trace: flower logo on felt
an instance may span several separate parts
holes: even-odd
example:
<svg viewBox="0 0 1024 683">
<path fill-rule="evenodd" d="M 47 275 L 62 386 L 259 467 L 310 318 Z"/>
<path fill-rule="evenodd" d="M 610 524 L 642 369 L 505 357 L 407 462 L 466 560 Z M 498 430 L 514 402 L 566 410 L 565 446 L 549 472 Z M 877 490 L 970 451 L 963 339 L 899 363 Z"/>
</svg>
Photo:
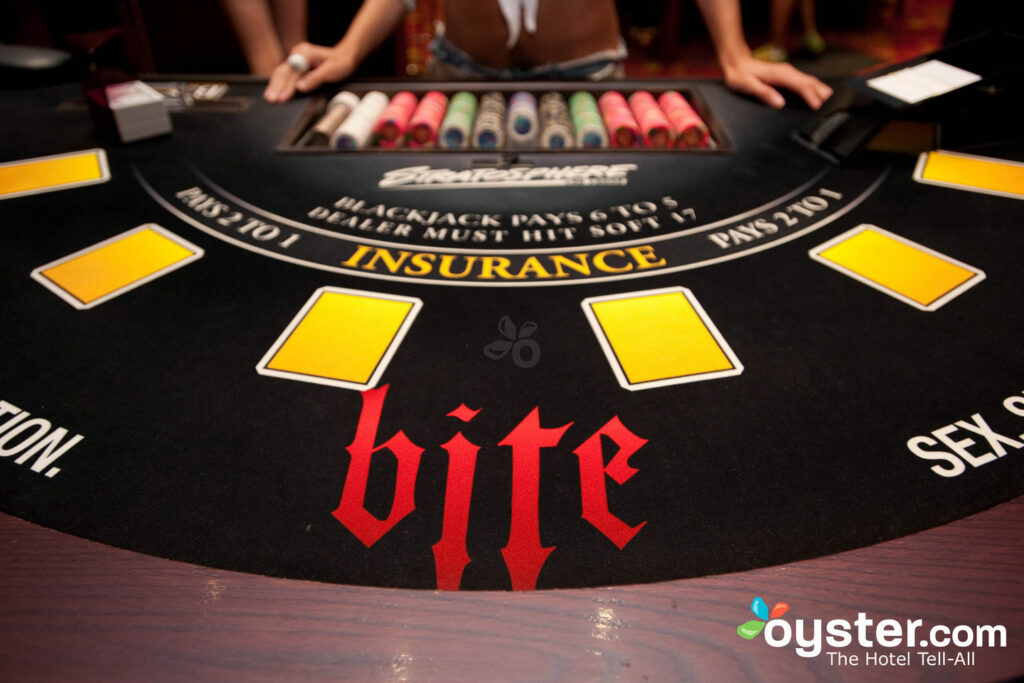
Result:
<svg viewBox="0 0 1024 683">
<path fill-rule="evenodd" d="M 528 321 L 518 328 L 508 316 L 503 316 L 499 322 L 498 328 L 503 338 L 490 343 L 484 349 L 485 356 L 493 360 L 500 360 L 511 352 L 512 359 L 515 365 L 520 368 L 531 368 L 537 365 L 540 359 L 540 346 L 536 341 L 530 338 L 536 331 L 538 327 L 536 323 Z"/>
<path fill-rule="evenodd" d="M 751 620 L 744 623 L 737 627 L 737 631 L 738 635 L 745 639 L 749 640 L 758 636 L 763 630 L 769 620 L 778 618 L 784 615 L 789 609 L 789 604 L 782 602 L 776 603 L 770 612 L 765 602 L 762 597 L 757 597 L 752 601 L 751 610 L 758 619 Z"/>
</svg>

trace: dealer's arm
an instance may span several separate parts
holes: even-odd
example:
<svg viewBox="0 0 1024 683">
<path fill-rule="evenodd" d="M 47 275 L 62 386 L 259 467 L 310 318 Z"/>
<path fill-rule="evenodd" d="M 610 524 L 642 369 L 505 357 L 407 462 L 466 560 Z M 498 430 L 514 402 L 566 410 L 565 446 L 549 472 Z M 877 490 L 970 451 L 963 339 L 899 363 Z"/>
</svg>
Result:
<svg viewBox="0 0 1024 683">
<path fill-rule="evenodd" d="M 292 98 L 296 92 L 310 92 L 325 83 L 340 81 L 350 76 L 358 66 L 398 25 L 407 10 L 402 0 L 365 0 L 341 40 L 333 48 L 304 42 L 292 48 L 291 53 L 303 55 L 309 61 L 310 69 L 306 74 L 297 74 L 287 62 L 278 65 L 272 73 L 264 95 L 265 100 L 272 102 L 283 102 Z"/>
<path fill-rule="evenodd" d="M 785 103 L 784 97 L 776 88 L 784 88 L 795 92 L 813 109 L 817 109 L 832 95 L 832 89 L 820 80 L 797 69 L 789 63 L 772 63 L 755 59 L 743 35 L 739 0 L 696 0 L 714 44 L 717 58 L 722 69 L 726 85 L 736 91 L 754 96 L 773 108 L 782 108 Z"/>
</svg>

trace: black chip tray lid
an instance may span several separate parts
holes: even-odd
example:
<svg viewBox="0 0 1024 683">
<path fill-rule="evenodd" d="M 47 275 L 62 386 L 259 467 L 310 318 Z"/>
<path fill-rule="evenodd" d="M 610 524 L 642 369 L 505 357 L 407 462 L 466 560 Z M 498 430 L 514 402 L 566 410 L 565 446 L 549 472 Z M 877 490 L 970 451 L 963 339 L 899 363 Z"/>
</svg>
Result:
<svg viewBox="0 0 1024 683">
<path fill-rule="evenodd" d="M 841 84 L 815 117 L 793 134 L 795 139 L 836 164 L 855 155 L 889 122 L 898 118 L 941 123 L 955 114 L 961 115 L 967 101 L 976 103 L 975 115 L 983 115 L 987 96 L 995 89 L 1002 91 L 1009 87 L 1019 90 L 1024 82 L 1024 37 L 1000 31 L 986 33 L 869 75 L 853 77 Z M 909 70 L 934 60 L 977 76 L 971 82 L 917 101 L 908 101 L 879 89 L 877 79 Z"/>
</svg>

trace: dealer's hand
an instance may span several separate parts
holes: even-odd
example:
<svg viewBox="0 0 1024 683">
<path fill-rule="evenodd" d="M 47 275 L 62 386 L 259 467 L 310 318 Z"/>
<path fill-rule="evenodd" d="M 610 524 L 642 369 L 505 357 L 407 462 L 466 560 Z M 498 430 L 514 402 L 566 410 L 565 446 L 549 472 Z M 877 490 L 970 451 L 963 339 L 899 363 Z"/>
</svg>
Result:
<svg viewBox="0 0 1024 683">
<path fill-rule="evenodd" d="M 339 81 L 346 78 L 355 70 L 356 64 L 354 60 L 348 57 L 344 50 L 308 43 L 300 43 L 293 48 L 288 60 L 274 68 L 263 97 L 269 102 L 284 102 L 292 98 L 296 92 L 307 93 L 327 82 Z"/>
<path fill-rule="evenodd" d="M 781 109 L 786 101 L 777 88 L 783 88 L 794 92 L 802 98 L 812 110 L 817 110 L 832 94 L 832 88 L 813 76 L 797 69 L 789 63 L 777 63 L 761 61 L 748 54 L 722 64 L 726 86 L 736 91 L 753 96 L 772 108 Z"/>
</svg>

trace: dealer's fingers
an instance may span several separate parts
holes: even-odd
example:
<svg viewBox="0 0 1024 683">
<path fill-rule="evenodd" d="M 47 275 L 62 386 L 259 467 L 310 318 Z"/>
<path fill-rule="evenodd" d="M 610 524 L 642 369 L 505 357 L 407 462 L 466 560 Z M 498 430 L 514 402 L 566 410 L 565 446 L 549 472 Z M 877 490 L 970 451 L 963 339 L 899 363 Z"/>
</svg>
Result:
<svg viewBox="0 0 1024 683">
<path fill-rule="evenodd" d="M 765 62 L 751 58 L 726 71 L 726 84 L 735 90 L 754 96 L 772 108 L 778 109 L 784 107 L 785 99 L 777 88 L 789 90 L 801 97 L 812 110 L 817 110 L 832 95 L 832 88 L 818 79 L 797 69 L 790 64 L 780 64 Z"/>
<path fill-rule="evenodd" d="M 270 102 L 283 102 L 289 100 L 295 93 L 295 87 L 300 75 L 294 71 L 294 69 L 286 62 L 277 66 L 272 72 L 267 86 L 264 92 L 264 99 Z"/>
<path fill-rule="evenodd" d="M 311 92 L 325 83 L 341 81 L 350 76 L 356 66 L 340 52 L 328 49 L 325 53 L 319 54 L 315 68 L 301 76 L 296 83 L 296 89 L 300 92 Z"/>
<path fill-rule="evenodd" d="M 752 74 L 740 74 L 726 80 L 727 85 L 738 92 L 750 95 L 760 100 L 768 106 L 775 109 L 781 109 L 785 104 L 785 100 L 782 94 L 762 80 Z"/>
<path fill-rule="evenodd" d="M 294 47 L 286 60 L 274 68 L 264 93 L 264 98 L 270 102 L 285 102 L 294 96 L 303 77 L 312 69 L 319 65 L 330 52 L 329 48 L 308 43 L 300 43 Z"/>
<path fill-rule="evenodd" d="M 769 66 L 777 67 L 763 77 L 771 85 L 792 91 L 802 98 L 812 110 L 817 110 L 832 94 L 832 88 L 815 77 L 803 72 L 788 64 L 774 64 Z"/>
</svg>

